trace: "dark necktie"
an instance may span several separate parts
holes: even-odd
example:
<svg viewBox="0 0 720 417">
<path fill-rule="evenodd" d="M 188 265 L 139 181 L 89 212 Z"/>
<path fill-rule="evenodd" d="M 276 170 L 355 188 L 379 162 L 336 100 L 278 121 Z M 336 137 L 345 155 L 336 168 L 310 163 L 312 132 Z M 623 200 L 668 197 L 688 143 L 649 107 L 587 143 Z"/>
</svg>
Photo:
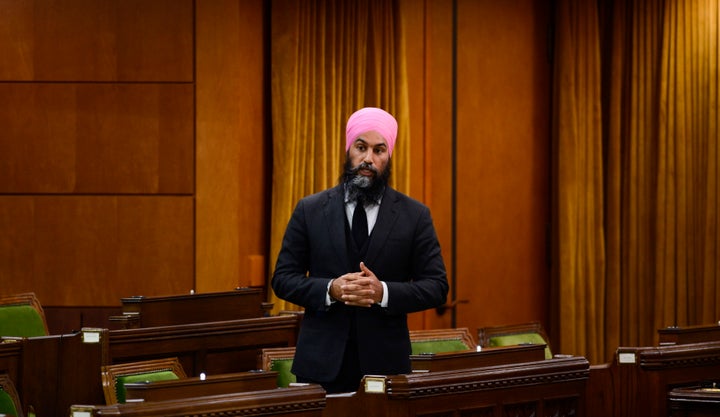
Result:
<svg viewBox="0 0 720 417">
<path fill-rule="evenodd" d="M 368 227 L 366 214 L 362 198 L 358 197 L 355 209 L 354 210 L 352 222 L 352 233 L 358 249 L 362 249 L 363 246 L 368 236 Z"/>
</svg>

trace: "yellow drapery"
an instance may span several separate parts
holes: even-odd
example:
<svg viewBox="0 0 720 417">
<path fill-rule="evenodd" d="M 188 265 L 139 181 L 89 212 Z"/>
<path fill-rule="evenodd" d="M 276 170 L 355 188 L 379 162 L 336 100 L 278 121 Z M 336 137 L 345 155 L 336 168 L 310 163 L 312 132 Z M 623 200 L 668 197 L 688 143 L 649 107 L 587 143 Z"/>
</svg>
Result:
<svg viewBox="0 0 720 417">
<path fill-rule="evenodd" d="M 402 25 L 395 0 L 354 0 L 350 1 L 316 0 L 274 0 L 272 6 L 271 61 L 271 84 L 273 144 L 273 177 L 272 181 L 270 271 L 274 271 L 274 262 L 279 251 L 285 228 L 297 201 L 306 196 L 337 184 L 345 158 L 344 124 L 351 113 L 362 107 L 369 106 L 381 107 L 395 116 L 399 125 L 397 144 L 393 152 L 391 185 L 405 193 L 409 188 L 410 135 L 408 131 L 408 110 Z M 279 299 L 270 290 L 274 313 L 284 310 L 296 310 L 300 308 Z"/>
<path fill-rule="evenodd" d="M 618 345 L 650 345 L 657 342 L 656 330 L 664 326 L 715 323 L 720 317 L 720 230 L 716 221 L 720 202 L 718 133 L 718 3 L 710 0 L 641 0 L 626 2 L 601 2 L 601 10 L 594 1 L 562 0 L 557 6 L 555 55 L 554 166 L 555 281 L 559 295 L 556 316 L 560 331 L 560 350 L 586 356 L 593 363 L 609 361 Z"/>
</svg>

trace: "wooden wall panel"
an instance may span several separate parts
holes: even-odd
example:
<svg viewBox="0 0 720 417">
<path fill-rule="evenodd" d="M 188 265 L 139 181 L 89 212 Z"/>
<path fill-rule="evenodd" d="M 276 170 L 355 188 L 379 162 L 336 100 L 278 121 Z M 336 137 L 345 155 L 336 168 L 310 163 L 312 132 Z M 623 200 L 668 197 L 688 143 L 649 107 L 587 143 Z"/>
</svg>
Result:
<svg viewBox="0 0 720 417">
<path fill-rule="evenodd" d="M 452 162 L 451 154 L 452 148 L 451 126 L 452 118 L 452 8 L 449 2 L 405 0 L 400 3 L 406 34 L 406 42 L 410 113 L 410 130 L 411 146 L 403 149 L 411 148 L 411 186 L 410 195 L 429 205 L 445 261 L 449 269 L 452 255 L 451 219 L 453 206 L 451 182 Z M 410 315 L 410 325 L 412 329 L 443 328 L 452 327 L 451 314 L 438 315 L 434 309 Z"/>
<path fill-rule="evenodd" d="M 193 201 L 191 197 L 85 196 L 0 196 L 0 274 L 3 284 L 3 293 L 34 291 L 44 304 L 62 306 L 118 306 L 120 296 L 177 294 L 187 292 L 193 286 Z"/>
<path fill-rule="evenodd" d="M 35 291 L 46 306 L 104 308 L 118 305 L 121 297 L 139 294 L 152 295 L 185 293 L 194 287 L 195 216 L 195 171 L 194 0 L 11 0 L 2 2 L 0 24 L 0 123 L 3 127 L 0 143 L 0 274 L 3 293 Z"/>
<path fill-rule="evenodd" d="M 0 22 L 0 80 L 71 81 L 193 81 L 193 0 L 51 0 L 35 1 L 11 0 L 2 2 L 2 18 Z"/>
<path fill-rule="evenodd" d="M 458 0 L 457 117 L 457 290 L 459 298 L 469 299 L 470 303 L 458 306 L 458 326 L 474 328 L 483 325 L 503 324 L 537 320 L 547 324 L 548 310 L 549 266 L 547 262 L 548 243 L 546 233 L 549 218 L 550 96 L 550 64 L 547 60 L 549 3 L 530 0 L 496 1 Z"/>
<path fill-rule="evenodd" d="M 0 178 L 4 179 L 0 184 L 0 193 L 156 193 L 189 194 L 193 193 L 193 88 L 191 84 L 100 84 L 0 83 L 0 99 L 5 105 L 0 108 L 0 119 L 4 132 L 0 139 Z"/>
<path fill-rule="evenodd" d="M 269 40 L 265 38 L 265 0 L 219 0 L 197 2 L 197 117 L 197 217 L 197 289 L 201 291 L 227 290 L 236 286 L 263 285 L 266 281 L 268 242 L 269 196 L 270 182 L 269 171 L 271 143 L 265 74 L 268 65 L 265 53 Z"/>
</svg>

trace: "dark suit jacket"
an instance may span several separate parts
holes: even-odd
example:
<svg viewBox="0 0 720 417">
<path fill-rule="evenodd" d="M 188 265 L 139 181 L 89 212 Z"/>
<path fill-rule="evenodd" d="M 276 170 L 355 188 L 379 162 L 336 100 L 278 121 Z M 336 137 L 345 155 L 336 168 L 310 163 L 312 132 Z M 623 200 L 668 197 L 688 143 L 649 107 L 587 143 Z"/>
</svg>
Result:
<svg viewBox="0 0 720 417">
<path fill-rule="evenodd" d="M 292 371 L 296 374 L 315 381 L 331 381 L 337 377 L 352 319 L 355 323 L 361 371 L 365 374 L 394 374 L 411 372 L 409 356 L 411 351 L 406 314 L 442 305 L 446 299 L 448 288 L 445 268 L 429 209 L 423 204 L 388 187 L 383 195 L 376 223 L 371 234 L 364 263 L 388 288 L 388 305 L 386 309 L 376 305 L 370 308 L 349 307 L 337 302 L 328 307 L 325 303 L 329 281 L 346 273 L 360 270 L 359 265 L 350 265 L 346 237 L 346 221 L 343 187 L 338 186 L 304 198 L 297 205 L 288 224 L 277 261 L 272 282 L 273 289 L 278 297 L 305 308 Z"/>
</svg>

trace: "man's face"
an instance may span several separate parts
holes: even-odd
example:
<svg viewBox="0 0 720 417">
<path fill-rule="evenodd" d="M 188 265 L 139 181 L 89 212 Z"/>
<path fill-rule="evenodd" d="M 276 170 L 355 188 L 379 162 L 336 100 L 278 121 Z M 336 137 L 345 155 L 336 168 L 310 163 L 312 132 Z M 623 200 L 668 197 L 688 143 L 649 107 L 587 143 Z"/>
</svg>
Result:
<svg viewBox="0 0 720 417">
<path fill-rule="evenodd" d="M 378 177 L 382 175 L 386 168 L 390 157 L 385 139 L 378 133 L 374 131 L 370 131 L 360 135 L 350 147 L 348 153 L 350 163 L 353 169 L 360 167 L 364 162 L 364 165 L 357 171 L 357 175 L 367 177 L 367 183 L 372 184 Z"/>
</svg>

